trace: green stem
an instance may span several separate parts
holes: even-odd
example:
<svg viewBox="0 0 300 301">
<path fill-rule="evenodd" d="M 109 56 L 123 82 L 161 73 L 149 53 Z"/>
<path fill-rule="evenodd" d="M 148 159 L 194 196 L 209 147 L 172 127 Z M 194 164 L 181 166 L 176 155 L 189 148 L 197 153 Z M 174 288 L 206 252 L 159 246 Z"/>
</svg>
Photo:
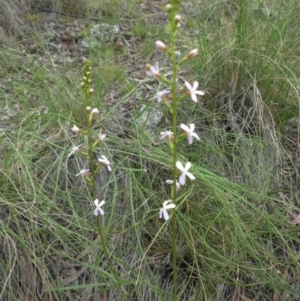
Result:
<svg viewBox="0 0 300 301">
<path fill-rule="evenodd" d="M 92 133 L 92 119 L 90 110 L 86 110 L 87 137 L 88 143 L 88 154 L 91 176 L 92 194 L 92 198 L 94 201 L 97 197 L 96 184 L 96 171 L 94 159 L 94 147 Z M 124 300 L 128 300 L 127 297 L 126 292 L 122 285 L 120 278 L 113 266 L 108 250 L 106 246 L 105 240 L 101 226 L 99 215 L 97 217 L 97 226 L 100 239 L 103 250 L 108 261 L 108 265 L 120 289 Z M 89 74 L 85 73 L 84 75 L 89 79 L 85 81 L 85 85 L 83 89 L 85 102 L 85 108 L 90 107 L 90 89 Z"/>
<path fill-rule="evenodd" d="M 177 189 L 176 185 L 177 181 L 176 165 L 177 157 L 177 146 L 178 142 L 177 135 L 177 87 L 176 83 L 177 75 L 177 65 L 175 52 L 176 48 L 176 36 L 177 30 L 175 20 L 176 9 L 173 9 L 171 17 L 171 25 L 170 23 L 171 31 L 171 55 L 172 69 L 173 69 L 171 85 L 172 103 L 172 131 L 174 136 L 173 147 L 173 177 L 172 200 L 175 205 L 177 201 Z M 176 219 L 176 210 L 173 211 L 172 218 L 172 243 L 173 265 L 173 301 L 177 301 L 177 262 L 176 239 L 177 226 Z"/>
</svg>

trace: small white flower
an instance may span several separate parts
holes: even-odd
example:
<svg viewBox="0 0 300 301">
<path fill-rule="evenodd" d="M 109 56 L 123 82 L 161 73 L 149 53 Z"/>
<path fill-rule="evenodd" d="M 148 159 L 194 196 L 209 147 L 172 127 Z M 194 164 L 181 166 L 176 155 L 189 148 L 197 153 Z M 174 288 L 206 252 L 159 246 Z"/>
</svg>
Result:
<svg viewBox="0 0 300 301">
<path fill-rule="evenodd" d="M 99 200 L 97 199 L 95 199 L 94 203 L 96 207 L 96 209 L 94 211 L 94 215 L 97 216 L 99 214 L 104 215 L 104 211 L 101 207 L 105 204 L 105 202 L 103 199 L 99 204 Z"/>
<path fill-rule="evenodd" d="M 70 129 L 75 133 L 79 133 L 80 131 L 80 130 L 76 125 L 72 125 L 74 126 Z"/>
<path fill-rule="evenodd" d="M 167 46 L 161 41 L 156 41 L 155 43 L 156 49 L 162 51 L 166 50 Z"/>
<path fill-rule="evenodd" d="M 189 91 L 189 93 L 191 97 L 191 98 L 194 102 L 198 102 L 197 97 L 197 95 L 203 96 L 205 93 L 203 91 L 197 90 L 197 89 L 199 85 L 199 84 L 196 80 L 193 84 L 193 88 L 191 85 L 191 84 L 186 81 L 185 80 L 185 85 Z"/>
<path fill-rule="evenodd" d="M 99 114 L 99 110 L 97 108 L 94 108 L 93 110 L 92 108 L 91 115 L 94 115 Z"/>
<path fill-rule="evenodd" d="M 98 138 L 100 141 L 104 140 L 106 138 L 106 134 L 102 134 L 100 131 Z"/>
<path fill-rule="evenodd" d="M 194 137 L 198 140 L 200 140 L 199 136 L 195 133 L 194 132 L 195 128 L 195 124 L 191 123 L 189 128 L 187 125 L 183 124 L 180 125 L 181 128 L 185 133 L 187 137 L 189 144 L 192 144 L 193 142 L 193 137 Z"/>
<path fill-rule="evenodd" d="M 156 95 L 157 99 L 157 102 L 161 102 L 163 99 L 167 99 L 166 98 L 165 96 L 171 93 L 170 92 L 169 90 L 161 90 L 163 91 L 159 91 Z"/>
<path fill-rule="evenodd" d="M 103 155 L 102 154 L 101 158 L 98 158 L 98 161 L 103 164 L 107 166 L 108 171 L 111 171 L 112 170 L 110 164 L 111 166 L 111 162 Z"/>
<path fill-rule="evenodd" d="M 80 175 L 82 176 L 89 175 L 90 175 L 90 170 L 88 169 L 85 169 L 81 170 L 77 175 L 76 173 L 76 177 Z"/>
<path fill-rule="evenodd" d="M 167 210 L 170 209 L 172 209 L 176 207 L 176 205 L 172 203 L 173 204 L 167 204 L 173 201 L 171 200 L 166 200 L 168 201 L 164 201 L 163 206 L 164 207 L 160 209 L 159 214 L 159 218 L 164 218 L 164 220 L 168 220 L 169 218 L 169 214 Z"/>
<path fill-rule="evenodd" d="M 69 157 L 73 155 L 74 154 L 79 151 L 79 150 L 82 145 L 81 143 L 81 145 L 73 147 L 71 153 L 67 156 Z"/>
<path fill-rule="evenodd" d="M 178 191 L 179 190 L 181 186 L 179 182 L 176 181 L 176 190 Z M 172 180 L 166 180 L 166 183 L 172 185 L 173 185 L 174 181 Z"/>
<path fill-rule="evenodd" d="M 164 131 L 166 132 L 161 132 L 161 135 L 160 140 L 161 140 L 167 137 L 171 140 L 173 139 L 174 133 L 171 131 Z"/>
<path fill-rule="evenodd" d="M 146 73 L 147 75 L 159 77 L 162 75 L 159 73 L 159 69 L 158 66 L 155 67 L 151 65 L 147 65 L 146 70 L 147 68 Z"/>
<path fill-rule="evenodd" d="M 195 177 L 189 172 L 188 171 L 191 167 L 191 163 L 189 162 L 187 162 L 184 168 L 183 165 L 181 162 L 177 161 L 176 164 L 176 166 L 181 173 L 180 177 L 179 178 L 179 183 L 182 185 L 184 185 L 186 180 L 186 176 L 188 176 L 191 180 L 195 180 Z"/>
</svg>

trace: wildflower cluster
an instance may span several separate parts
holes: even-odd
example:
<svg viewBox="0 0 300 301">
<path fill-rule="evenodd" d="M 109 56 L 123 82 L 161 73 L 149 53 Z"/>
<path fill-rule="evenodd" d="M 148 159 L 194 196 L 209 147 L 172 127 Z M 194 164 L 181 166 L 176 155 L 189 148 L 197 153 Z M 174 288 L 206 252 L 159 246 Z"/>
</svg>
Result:
<svg viewBox="0 0 300 301">
<path fill-rule="evenodd" d="M 189 145 L 192 144 L 195 140 L 201 140 L 195 130 L 195 124 L 191 123 L 188 125 L 181 123 L 180 128 L 183 134 L 177 134 L 177 127 L 176 123 L 177 119 L 177 108 L 186 97 L 190 97 L 192 101 L 196 103 L 198 102 L 198 98 L 204 95 L 203 91 L 198 90 L 199 85 L 198 81 L 194 81 L 192 85 L 189 81 L 184 81 L 184 86 L 180 89 L 177 88 L 177 81 L 178 83 L 177 72 L 178 68 L 185 62 L 193 58 L 198 55 L 198 49 L 194 49 L 189 52 L 177 61 L 175 53 L 176 51 L 175 43 L 178 29 L 180 28 L 181 18 L 177 13 L 179 8 L 180 1 L 171 1 L 171 3 L 166 6 L 168 17 L 170 32 L 171 42 L 169 46 L 161 41 L 156 41 L 155 44 L 156 50 L 164 52 L 169 56 L 172 66 L 173 71 L 172 78 L 168 79 L 165 75 L 160 72 L 158 65 L 152 65 L 148 64 L 146 67 L 146 74 L 155 78 L 162 83 L 163 89 L 157 92 L 154 98 L 156 98 L 158 103 L 163 103 L 167 108 L 172 116 L 172 128 L 162 132 L 160 139 L 167 139 L 170 147 L 173 159 L 173 180 L 167 180 L 166 183 L 172 185 L 171 195 L 171 199 L 164 201 L 162 207 L 159 212 L 159 218 L 166 220 L 170 218 L 168 211 L 176 207 L 176 194 L 186 182 L 186 177 L 191 180 L 195 180 L 194 175 L 189 171 L 192 165 L 189 161 L 184 165 L 179 161 L 177 159 L 177 145 L 185 136 Z"/>
</svg>

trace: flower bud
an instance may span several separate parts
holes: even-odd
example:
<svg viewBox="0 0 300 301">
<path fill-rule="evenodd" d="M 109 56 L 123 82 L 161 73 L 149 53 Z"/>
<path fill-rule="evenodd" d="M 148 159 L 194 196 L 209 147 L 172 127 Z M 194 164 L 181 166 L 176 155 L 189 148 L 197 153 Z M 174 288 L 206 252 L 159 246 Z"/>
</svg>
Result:
<svg viewBox="0 0 300 301">
<path fill-rule="evenodd" d="M 165 7 L 165 8 L 168 12 L 172 9 L 172 5 L 171 4 L 167 4 Z"/>
<path fill-rule="evenodd" d="M 90 93 L 88 94 L 92 94 L 94 91 L 91 87 L 88 92 Z"/>
<path fill-rule="evenodd" d="M 79 133 L 80 131 L 80 130 L 76 125 L 72 125 L 74 126 L 70 129 L 75 133 Z"/>
<path fill-rule="evenodd" d="M 181 20 L 181 16 L 180 15 L 176 15 L 175 17 L 175 21 L 178 22 L 182 21 Z"/>
<path fill-rule="evenodd" d="M 190 59 L 198 55 L 198 49 L 194 49 L 192 50 L 191 50 L 187 56 L 189 59 Z"/>
<path fill-rule="evenodd" d="M 91 115 L 95 115 L 99 113 L 99 110 L 96 108 L 94 108 L 93 110 L 92 108 Z"/>
<path fill-rule="evenodd" d="M 166 50 L 167 46 L 162 42 L 160 41 L 156 41 L 155 43 L 156 49 L 162 51 Z"/>
<path fill-rule="evenodd" d="M 176 15 L 174 19 L 175 21 L 176 28 L 179 28 L 181 25 L 181 16 L 180 15 Z"/>
<path fill-rule="evenodd" d="M 87 108 L 86 106 L 86 111 L 90 112 L 91 111 L 91 107 L 89 105 Z"/>
</svg>

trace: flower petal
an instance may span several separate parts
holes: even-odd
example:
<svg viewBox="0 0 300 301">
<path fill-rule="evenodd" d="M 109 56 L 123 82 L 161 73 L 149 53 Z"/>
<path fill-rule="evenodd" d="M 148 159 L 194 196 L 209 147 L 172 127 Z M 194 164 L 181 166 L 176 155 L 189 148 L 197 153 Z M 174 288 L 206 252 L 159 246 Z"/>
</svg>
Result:
<svg viewBox="0 0 300 301">
<path fill-rule="evenodd" d="M 191 99 L 195 102 L 196 102 L 197 104 L 198 100 L 195 93 L 193 92 L 191 95 Z"/>
<path fill-rule="evenodd" d="M 187 125 L 183 124 L 180 125 L 180 126 L 183 131 L 188 132 L 190 131 L 190 129 Z"/>
<path fill-rule="evenodd" d="M 172 209 L 176 207 L 176 205 L 172 203 L 172 204 L 167 205 L 165 208 L 166 209 Z"/>
<path fill-rule="evenodd" d="M 200 140 L 200 137 L 197 135 L 199 134 L 193 133 L 190 135 L 194 137 L 199 140 Z"/>
<path fill-rule="evenodd" d="M 166 206 L 168 206 L 166 205 L 172 201 L 170 200 L 166 200 L 168 201 L 164 201 L 163 206 L 164 210 Z"/>
<path fill-rule="evenodd" d="M 195 90 L 197 89 L 199 85 L 198 81 L 195 81 L 193 84 L 193 91 L 197 91 Z"/>
<path fill-rule="evenodd" d="M 206 94 L 202 91 L 198 90 L 199 91 L 195 91 L 192 93 L 202 96 Z"/>
<path fill-rule="evenodd" d="M 186 184 L 185 183 L 186 176 L 185 173 L 182 173 L 180 177 L 179 178 L 179 183 L 182 185 Z"/>
<path fill-rule="evenodd" d="M 187 87 L 189 91 L 192 91 L 193 89 L 190 83 L 186 81 L 184 82 L 186 83 L 184 83 L 186 87 Z"/>
<path fill-rule="evenodd" d="M 188 176 L 191 180 L 195 180 L 195 176 L 191 173 L 189 172 L 184 173 L 187 175 L 185 176 Z"/>
<path fill-rule="evenodd" d="M 180 171 L 184 171 L 184 169 L 183 164 L 179 161 L 176 162 L 176 166 Z"/>
<path fill-rule="evenodd" d="M 191 168 L 192 164 L 189 162 L 187 162 L 185 167 L 184 170 L 187 171 Z"/>
<path fill-rule="evenodd" d="M 167 211 L 168 210 L 163 210 L 163 214 L 164 220 L 168 220 L 169 219 L 169 215 Z"/>
</svg>

